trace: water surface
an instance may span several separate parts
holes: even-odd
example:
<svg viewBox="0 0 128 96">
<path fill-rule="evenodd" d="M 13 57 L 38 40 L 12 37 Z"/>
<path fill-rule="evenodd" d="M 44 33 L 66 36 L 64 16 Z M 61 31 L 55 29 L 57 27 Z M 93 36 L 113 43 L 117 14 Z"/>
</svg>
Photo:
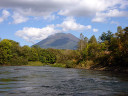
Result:
<svg viewBox="0 0 128 96">
<path fill-rule="evenodd" d="M 99 71 L 80 69 L 70 69 L 53 67 L 35 66 L 6 66 L 4 67 L 0 67 L 0 96 L 128 96 L 128 75 L 126 74 L 116 73 L 104 71 Z"/>
</svg>

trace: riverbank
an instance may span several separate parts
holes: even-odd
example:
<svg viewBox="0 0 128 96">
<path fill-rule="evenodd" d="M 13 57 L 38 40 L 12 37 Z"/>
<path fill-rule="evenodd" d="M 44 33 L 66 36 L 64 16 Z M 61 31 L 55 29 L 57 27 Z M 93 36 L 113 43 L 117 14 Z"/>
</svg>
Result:
<svg viewBox="0 0 128 96">
<path fill-rule="evenodd" d="M 53 64 L 47 64 L 52 67 L 56 67 L 69 68 L 82 69 L 93 70 L 106 71 L 120 72 L 124 73 L 128 73 L 128 68 L 124 67 L 119 67 L 115 66 L 113 67 L 105 66 L 107 67 L 99 66 L 84 66 L 84 63 L 83 66 L 79 65 L 78 65 L 71 67 L 72 66 L 68 67 L 67 64 L 57 63 Z"/>
<path fill-rule="evenodd" d="M 39 61 L 34 61 L 35 62 L 31 61 L 31 62 L 28 62 L 28 64 L 26 65 L 25 66 L 45 66 L 45 65 L 51 66 L 51 67 L 63 67 L 63 68 L 66 68 L 66 64 L 62 64 L 62 63 L 54 63 L 55 64 L 43 63 Z M 24 66 L 24 65 L 23 66 Z"/>
<path fill-rule="evenodd" d="M 128 73 L 128 68 L 122 67 L 89 67 L 91 68 L 85 67 L 77 67 L 75 68 L 82 69 L 94 70 L 103 71 L 111 71 L 115 72 Z"/>
<path fill-rule="evenodd" d="M 106 71 L 121 72 L 128 73 L 128 68 L 123 67 L 119 67 L 115 66 L 116 67 L 110 67 L 96 66 L 97 65 L 93 66 L 90 64 L 79 64 L 75 66 L 69 66 L 68 64 L 58 63 L 51 64 L 47 63 L 43 63 L 39 61 L 29 61 L 31 62 L 27 62 L 29 63 L 25 65 L 19 65 L 20 66 L 46 66 L 47 65 L 53 67 L 69 68 L 82 69 L 93 70 Z M 12 66 L 12 65 L 2 65 L 3 66 Z M 18 66 L 17 65 L 13 65 L 14 66 Z"/>
</svg>

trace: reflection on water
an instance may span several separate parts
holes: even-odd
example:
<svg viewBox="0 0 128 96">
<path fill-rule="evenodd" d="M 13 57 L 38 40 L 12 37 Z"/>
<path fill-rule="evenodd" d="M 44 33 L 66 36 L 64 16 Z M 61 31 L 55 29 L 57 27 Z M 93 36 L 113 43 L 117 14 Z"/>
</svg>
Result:
<svg viewBox="0 0 128 96">
<path fill-rule="evenodd" d="M 35 67 L 29 66 L 8 66 L 6 67 L 0 67 L 0 96 L 100 96 L 98 95 L 105 96 L 128 96 L 128 76 L 127 74 L 115 73 L 103 71 L 96 71 L 80 69 L 69 69 L 50 67 L 40 67 L 33 66 Z"/>
</svg>

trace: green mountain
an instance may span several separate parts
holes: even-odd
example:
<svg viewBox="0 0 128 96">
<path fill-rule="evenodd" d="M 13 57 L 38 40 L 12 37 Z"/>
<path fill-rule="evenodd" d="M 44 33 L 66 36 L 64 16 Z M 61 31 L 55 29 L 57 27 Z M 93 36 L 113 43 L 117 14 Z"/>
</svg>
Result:
<svg viewBox="0 0 128 96">
<path fill-rule="evenodd" d="M 65 34 L 67 33 L 57 33 L 53 35 L 52 35 L 45 39 L 41 41 L 34 45 L 38 45 L 42 48 L 47 48 L 62 49 L 76 49 L 77 48 L 77 44 L 79 40 L 78 38 L 73 35 L 69 33 Z"/>
</svg>

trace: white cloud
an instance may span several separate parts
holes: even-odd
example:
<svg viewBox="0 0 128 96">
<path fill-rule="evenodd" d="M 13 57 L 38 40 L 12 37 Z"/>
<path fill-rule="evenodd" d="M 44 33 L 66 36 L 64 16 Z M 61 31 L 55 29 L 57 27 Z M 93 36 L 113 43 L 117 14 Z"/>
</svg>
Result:
<svg viewBox="0 0 128 96">
<path fill-rule="evenodd" d="M 34 43 L 36 40 L 42 40 L 46 38 L 51 35 L 55 34 L 56 33 L 70 31 L 80 31 L 90 29 L 93 27 L 90 25 L 85 26 L 80 24 L 76 23 L 75 19 L 72 17 L 67 17 L 61 24 L 51 25 L 41 28 L 25 27 L 23 29 L 16 32 L 15 35 L 20 37 L 26 40 L 26 41 Z"/>
<path fill-rule="evenodd" d="M 42 19 L 47 20 L 51 20 L 49 21 L 55 20 L 55 15 L 47 15 L 49 16 L 44 16 L 44 18 Z"/>
<path fill-rule="evenodd" d="M 90 25 L 85 26 L 86 29 L 91 29 L 93 27 Z"/>
<path fill-rule="evenodd" d="M 48 37 L 48 36 L 59 32 L 59 30 L 55 30 L 54 27 L 54 25 L 51 25 L 41 28 L 25 27 L 23 29 L 16 32 L 15 35 L 20 37 L 26 40 L 26 41 L 34 43 L 36 39 L 37 40 L 42 40 Z"/>
<path fill-rule="evenodd" d="M 10 14 L 7 10 L 3 10 L 2 12 L 2 16 L 0 18 L 0 23 L 7 19 L 10 15 Z"/>
<path fill-rule="evenodd" d="M 28 18 L 23 16 L 22 15 L 18 13 L 14 13 L 12 17 L 14 21 L 11 23 L 17 24 L 25 22 L 29 19 Z"/>
<path fill-rule="evenodd" d="M 104 5 L 104 0 L 74 0 L 72 6 L 65 7 L 64 9 L 60 10 L 59 14 L 61 15 L 68 16 L 79 16 L 77 17 L 86 16 L 91 16 L 96 15 L 94 14 L 98 11 L 101 11 L 105 9 L 106 6 L 102 6 Z M 70 3 L 72 3 L 71 1 Z"/>
<path fill-rule="evenodd" d="M 61 24 L 57 24 L 57 27 L 61 27 L 63 31 L 71 31 L 69 30 L 76 31 L 80 31 L 86 29 L 91 29 L 91 25 L 85 26 L 78 23 L 76 23 L 75 19 L 72 17 L 67 17 Z"/>
<path fill-rule="evenodd" d="M 92 22 L 105 22 L 106 20 L 106 18 L 100 17 L 96 17 L 92 19 Z"/>
<path fill-rule="evenodd" d="M 124 1 L 120 2 L 121 4 L 120 8 L 123 9 L 128 8 L 128 0 L 122 0 Z"/>
<path fill-rule="evenodd" d="M 82 17 L 89 17 L 94 19 L 91 21 L 103 22 L 101 21 L 107 20 L 107 17 L 111 18 L 112 17 L 128 17 L 128 11 L 125 11 L 128 5 L 128 1 L 126 0 L 0 0 L 0 8 L 6 8 L 11 9 L 15 12 L 17 12 L 23 16 L 43 16 L 45 18 L 50 18 L 48 17 L 52 15 L 51 14 L 57 13 L 57 14 L 65 16 Z M 54 19 L 54 16 L 51 17 Z M 99 14 L 98 16 L 96 15 Z M 98 19 L 101 18 L 103 19 Z"/>
<path fill-rule="evenodd" d="M 128 17 L 128 11 L 120 11 L 117 9 L 112 9 L 114 10 L 109 10 L 106 12 L 98 12 L 96 13 L 96 17 L 92 19 L 92 22 L 104 22 L 108 19 L 106 18 L 115 17 Z"/>
<path fill-rule="evenodd" d="M 95 29 L 94 27 L 93 32 L 98 32 L 98 29 Z"/>
<path fill-rule="evenodd" d="M 128 17 L 128 12 L 126 11 L 120 11 L 117 9 L 112 9 L 114 10 L 110 10 L 106 12 L 98 13 L 95 15 L 97 16 L 100 17 L 98 16 L 105 17 Z"/>
<path fill-rule="evenodd" d="M 111 24 L 117 24 L 115 25 L 119 26 L 119 22 L 115 21 L 111 21 Z"/>
</svg>

